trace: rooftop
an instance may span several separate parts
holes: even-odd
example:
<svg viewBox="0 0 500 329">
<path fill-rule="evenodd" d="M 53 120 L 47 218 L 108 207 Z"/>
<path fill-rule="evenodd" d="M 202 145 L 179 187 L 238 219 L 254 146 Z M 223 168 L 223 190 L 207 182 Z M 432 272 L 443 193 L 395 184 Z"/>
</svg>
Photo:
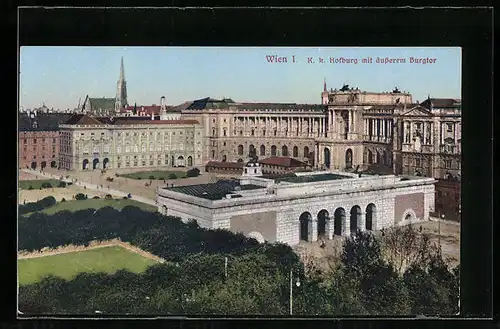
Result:
<svg viewBox="0 0 500 329">
<path fill-rule="evenodd" d="M 304 175 L 299 176 L 294 174 L 275 178 L 275 182 L 302 183 L 318 182 L 325 181 L 337 180 L 351 178 L 353 177 L 329 173 L 327 174 Z"/>
<path fill-rule="evenodd" d="M 305 167 L 309 166 L 305 163 L 296 159 L 290 157 L 280 156 L 273 156 L 257 161 L 261 164 L 278 166 L 290 168 L 301 167 Z"/>
<path fill-rule="evenodd" d="M 60 124 L 65 123 L 71 116 L 71 114 L 53 113 L 37 113 L 37 115 L 32 117 L 26 113 L 20 113 L 18 123 L 18 131 L 47 131 L 58 130 Z"/>
<path fill-rule="evenodd" d="M 227 194 L 233 194 L 239 191 L 261 189 L 265 188 L 264 187 L 252 184 L 240 185 L 239 181 L 235 180 L 222 180 L 215 183 L 183 186 L 165 188 L 163 189 L 167 190 L 180 193 L 209 200 L 217 200 L 224 199 Z"/>
</svg>

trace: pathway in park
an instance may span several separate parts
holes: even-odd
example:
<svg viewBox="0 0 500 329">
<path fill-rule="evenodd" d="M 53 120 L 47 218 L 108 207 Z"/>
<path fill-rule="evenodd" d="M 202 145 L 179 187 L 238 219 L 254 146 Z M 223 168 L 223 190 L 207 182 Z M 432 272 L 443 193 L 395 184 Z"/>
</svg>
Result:
<svg viewBox="0 0 500 329">
<path fill-rule="evenodd" d="M 101 192 L 105 192 L 111 194 L 123 197 L 123 196 L 127 196 L 130 192 L 113 189 L 108 188 L 104 186 L 102 187 L 99 185 L 86 182 L 79 180 L 75 182 L 70 178 L 63 177 L 62 181 L 70 182 L 78 186 L 84 187 L 88 189 Z M 54 179 L 61 180 L 61 175 L 58 175 L 46 172 L 42 172 L 33 170 L 25 169 L 21 169 L 21 171 L 34 175 L 41 177 L 44 177 L 50 179 Z M 157 205 L 155 200 L 148 198 L 136 195 L 132 195 L 132 199 L 137 201 L 155 206 Z"/>
</svg>

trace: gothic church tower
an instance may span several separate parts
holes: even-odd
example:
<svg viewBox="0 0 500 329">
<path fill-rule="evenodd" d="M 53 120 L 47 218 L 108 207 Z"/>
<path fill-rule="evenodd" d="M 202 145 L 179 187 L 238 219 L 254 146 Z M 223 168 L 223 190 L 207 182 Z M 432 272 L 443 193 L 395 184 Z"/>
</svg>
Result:
<svg viewBox="0 0 500 329">
<path fill-rule="evenodd" d="M 115 104 L 115 112 L 119 112 L 120 109 L 124 107 L 128 106 L 127 97 L 127 93 L 125 77 L 124 70 L 123 57 L 121 58 L 120 77 L 117 83 L 117 90 Z"/>
</svg>

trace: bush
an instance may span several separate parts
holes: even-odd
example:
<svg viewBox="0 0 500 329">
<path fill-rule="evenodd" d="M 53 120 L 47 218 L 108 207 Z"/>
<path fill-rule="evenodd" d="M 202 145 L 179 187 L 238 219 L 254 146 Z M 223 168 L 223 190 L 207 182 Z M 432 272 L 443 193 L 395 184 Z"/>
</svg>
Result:
<svg viewBox="0 0 500 329">
<path fill-rule="evenodd" d="M 105 197 L 105 199 L 112 199 L 112 195 L 110 194 L 106 194 Z"/>
<path fill-rule="evenodd" d="M 154 180 L 155 178 L 155 176 L 151 175 L 149 177 L 150 180 Z"/>
<path fill-rule="evenodd" d="M 196 177 L 200 175 L 200 170 L 197 168 L 193 168 L 187 171 L 187 177 Z"/>
<path fill-rule="evenodd" d="M 177 175 L 174 173 L 170 173 L 168 177 L 170 179 L 177 179 Z"/>
<path fill-rule="evenodd" d="M 60 181 L 58 187 L 63 188 L 65 188 L 67 186 L 66 182 L 62 181 Z"/>
<path fill-rule="evenodd" d="M 100 199 L 100 197 L 99 196 L 95 196 L 91 199 Z"/>
<path fill-rule="evenodd" d="M 137 177 L 137 180 L 141 180 L 142 178 L 141 177 Z"/>
<path fill-rule="evenodd" d="M 34 189 L 32 185 L 30 185 L 28 189 L 29 190 L 33 190 Z"/>
<path fill-rule="evenodd" d="M 41 207 L 44 208 L 50 207 L 56 204 L 56 200 L 53 196 L 49 196 L 44 198 L 38 202 Z"/>
<path fill-rule="evenodd" d="M 75 195 L 75 199 L 78 200 L 86 200 L 87 198 L 87 196 L 86 195 L 82 193 L 79 193 Z"/>
<path fill-rule="evenodd" d="M 41 184 L 41 187 L 44 188 L 52 188 L 52 186 L 50 182 L 45 182 Z"/>
<path fill-rule="evenodd" d="M 117 173 L 115 173 L 115 177 L 119 177 L 121 176 Z"/>
<path fill-rule="evenodd" d="M 164 177 L 160 177 L 157 179 L 161 180 L 165 180 L 165 178 Z"/>
<path fill-rule="evenodd" d="M 63 198 L 62 197 L 61 202 L 66 202 L 66 200 L 67 199 Z"/>
</svg>

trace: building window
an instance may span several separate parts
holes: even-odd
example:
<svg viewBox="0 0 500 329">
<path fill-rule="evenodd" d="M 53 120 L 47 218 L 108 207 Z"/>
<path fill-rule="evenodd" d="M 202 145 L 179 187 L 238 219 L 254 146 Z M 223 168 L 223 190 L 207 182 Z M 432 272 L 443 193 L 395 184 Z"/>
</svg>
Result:
<svg viewBox="0 0 500 329">
<path fill-rule="evenodd" d="M 444 164 L 445 168 L 451 168 L 452 166 L 452 161 L 450 160 L 444 160 Z"/>
<path fill-rule="evenodd" d="M 451 123 L 447 123 L 447 132 L 452 132 L 453 130 L 453 124 Z"/>
<path fill-rule="evenodd" d="M 223 142 L 223 146 L 226 146 L 226 142 Z"/>
<path fill-rule="evenodd" d="M 27 144 L 27 140 L 25 138 L 23 142 L 25 144 Z"/>
<path fill-rule="evenodd" d="M 56 138 L 53 138 L 52 141 L 53 144 L 57 143 L 56 142 Z"/>
<path fill-rule="evenodd" d="M 421 167 L 421 159 L 415 159 L 415 163 L 416 167 Z"/>
<path fill-rule="evenodd" d="M 227 132 L 225 128 L 223 131 L 223 136 L 227 136 Z"/>
<path fill-rule="evenodd" d="M 34 145 L 35 144 L 37 143 L 37 139 L 35 138 L 33 141 Z"/>
<path fill-rule="evenodd" d="M 251 136 L 254 136 L 255 134 L 254 130 L 252 128 L 251 132 Z"/>
<path fill-rule="evenodd" d="M 275 128 L 274 132 L 274 136 L 277 136 L 277 130 Z"/>
</svg>

